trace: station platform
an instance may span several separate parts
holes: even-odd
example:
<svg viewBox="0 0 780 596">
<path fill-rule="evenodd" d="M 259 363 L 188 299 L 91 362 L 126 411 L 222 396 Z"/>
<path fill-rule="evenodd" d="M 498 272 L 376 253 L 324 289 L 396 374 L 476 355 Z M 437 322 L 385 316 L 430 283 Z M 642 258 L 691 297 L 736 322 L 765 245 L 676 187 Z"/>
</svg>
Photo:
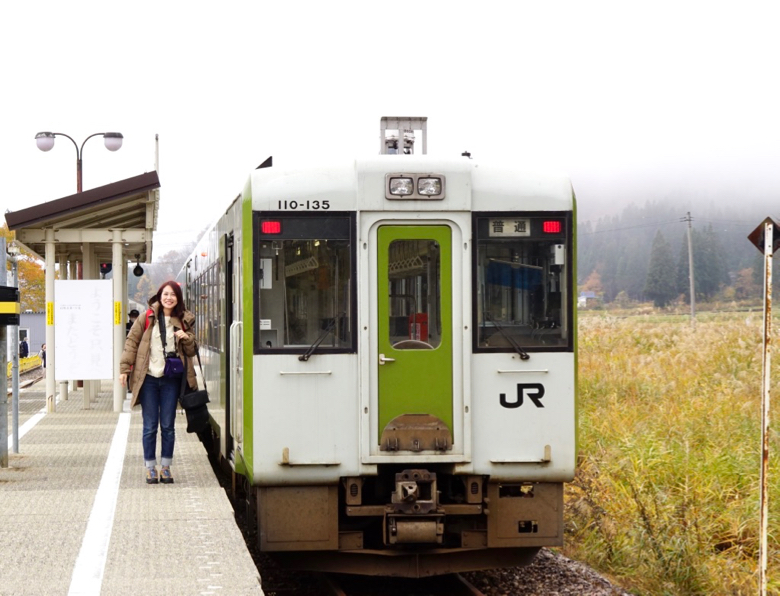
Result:
<svg viewBox="0 0 780 596">
<path fill-rule="evenodd" d="M 142 427 L 140 407 L 130 412 L 128 399 L 123 413 L 114 413 L 111 382 L 105 381 L 90 410 L 84 410 L 82 390 L 71 391 L 68 400 L 58 402 L 54 413 L 45 413 L 45 380 L 19 391 L 19 455 L 11 450 L 11 422 L 9 414 L 9 467 L 0 469 L 0 595 L 166 595 L 262 595 L 259 574 L 236 523 L 229 499 L 217 481 L 205 451 L 197 437 L 186 433 L 186 418 L 180 410 L 177 414 L 172 484 L 146 485 L 141 441 Z"/>
</svg>

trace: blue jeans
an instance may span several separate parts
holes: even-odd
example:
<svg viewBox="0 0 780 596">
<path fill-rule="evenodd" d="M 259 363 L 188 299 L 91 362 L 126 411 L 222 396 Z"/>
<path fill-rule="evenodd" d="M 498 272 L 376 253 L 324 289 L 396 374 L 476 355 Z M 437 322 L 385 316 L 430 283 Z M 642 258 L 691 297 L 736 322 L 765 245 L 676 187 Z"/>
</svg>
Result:
<svg viewBox="0 0 780 596">
<path fill-rule="evenodd" d="M 161 432 L 161 466 L 168 466 L 172 463 L 175 439 L 175 431 L 174 427 L 177 402 L 181 384 L 181 378 L 156 377 L 147 374 L 140 389 L 139 400 L 142 406 L 144 459 L 147 467 L 151 467 L 156 465 L 157 430 L 159 425 Z"/>
</svg>

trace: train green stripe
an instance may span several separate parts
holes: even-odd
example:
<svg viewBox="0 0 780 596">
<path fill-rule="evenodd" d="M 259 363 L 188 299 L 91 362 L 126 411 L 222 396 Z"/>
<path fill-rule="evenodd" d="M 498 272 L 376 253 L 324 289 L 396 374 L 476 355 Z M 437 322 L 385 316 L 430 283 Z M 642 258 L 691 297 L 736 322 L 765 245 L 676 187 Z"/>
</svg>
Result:
<svg viewBox="0 0 780 596">
<path fill-rule="evenodd" d="M 239 470 L 236 460 L 237 471 L 247 476 L 251 483 L 253 476 L 253 444 L 254 440 L 253 421 L 253 326 L 254 313 L 251 307 L 254 298 L 253 277 L 253 230 L 251 178 L 244 187 L 242 209 L 242 271 L 241 298 L 244 308 L 242 308 L 243 336 L 242 340 L 243 346 L 243 373 L 242 377 L 243 395 L 243 469 Z"/>
</svg>

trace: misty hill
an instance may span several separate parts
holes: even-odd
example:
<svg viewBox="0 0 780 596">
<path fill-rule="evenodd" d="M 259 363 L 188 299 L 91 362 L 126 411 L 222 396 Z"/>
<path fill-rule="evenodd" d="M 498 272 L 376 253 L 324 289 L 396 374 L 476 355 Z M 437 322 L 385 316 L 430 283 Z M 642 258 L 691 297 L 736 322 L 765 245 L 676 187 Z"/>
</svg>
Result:
<svg viewBox="0 0 780 596">
<path fill-rule="evenodd" d="M 675 280 L 676 295 L 688 294 L 688 267 L 687 214 L 690 209 L 697 299 L 709 299 L 732 287 L 725 297 L 755 298 L 760 296 L 763 265 L 760 252 L 747 239 L 747 235 L 759 225 L 768 214 L 765 208 L 744 206 L 737 203 L 716 206 L 712 204 L 691 209 L 671 200 L 648 201 L 642 206 L 630 203 L 618 213 L 584 221 L 581 215 L 578 225 L 578 284 L 581 288 L 597 291 L 606 302 L 612 302 L 622 291 L 627 299 L 644 301 L 653 298 L 647 295 L 648 272 L 655 242 L 667 242 L 673 259 L 659 270 Z"/>
</svg>

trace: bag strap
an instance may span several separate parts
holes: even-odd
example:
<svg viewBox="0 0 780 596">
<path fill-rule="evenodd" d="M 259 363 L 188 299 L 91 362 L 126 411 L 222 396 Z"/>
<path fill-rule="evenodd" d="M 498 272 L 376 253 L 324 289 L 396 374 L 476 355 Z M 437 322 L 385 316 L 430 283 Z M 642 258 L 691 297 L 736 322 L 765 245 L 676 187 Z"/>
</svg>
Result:
<svg viewBox="0 0 780 596">
<path fill-rule="evenodd" d="M 166 354 L 166 338 L 165 317 L 164 313 L 160 313 L 158 317 L 160 332 L 161 340 L 163 348 L 163 353 Z M 149 324 L 149 315 L 154 313 L 150 308 L 147 312 L 146 324 L 145 329 Z M 183 331 L 187 331 L 186 323 L 182 320 L 181 322 Z M 199 353 L 198 355 L 198 361 L 199 359 Z"/>
<path fill-rule="evenodd" d="M 184 394 L 185 389 L 187 381 L 187 356 L 183 354 L 181 357 L 184 363 L 185 367 L 185 374 L 182 375 L 182 383 L 180 389 L 180 393 L 179 397 L 181 398 Z M 202 379 L 203 377 L 204 386 L 205 388 L 205 377 L 202 366 L 199 354 L 199 349 L 196 343 L 196 352 L 195 352 Z"/>
<path fill-rule="evenodd" d="M 161 341 L 163 350 L 163 354 L 165 357 L 167 348 L 166 343 L 166 335 L 165 316 L 163 312 L 158 315 L 158 320 L 160 332 Z"/>
</svg>

